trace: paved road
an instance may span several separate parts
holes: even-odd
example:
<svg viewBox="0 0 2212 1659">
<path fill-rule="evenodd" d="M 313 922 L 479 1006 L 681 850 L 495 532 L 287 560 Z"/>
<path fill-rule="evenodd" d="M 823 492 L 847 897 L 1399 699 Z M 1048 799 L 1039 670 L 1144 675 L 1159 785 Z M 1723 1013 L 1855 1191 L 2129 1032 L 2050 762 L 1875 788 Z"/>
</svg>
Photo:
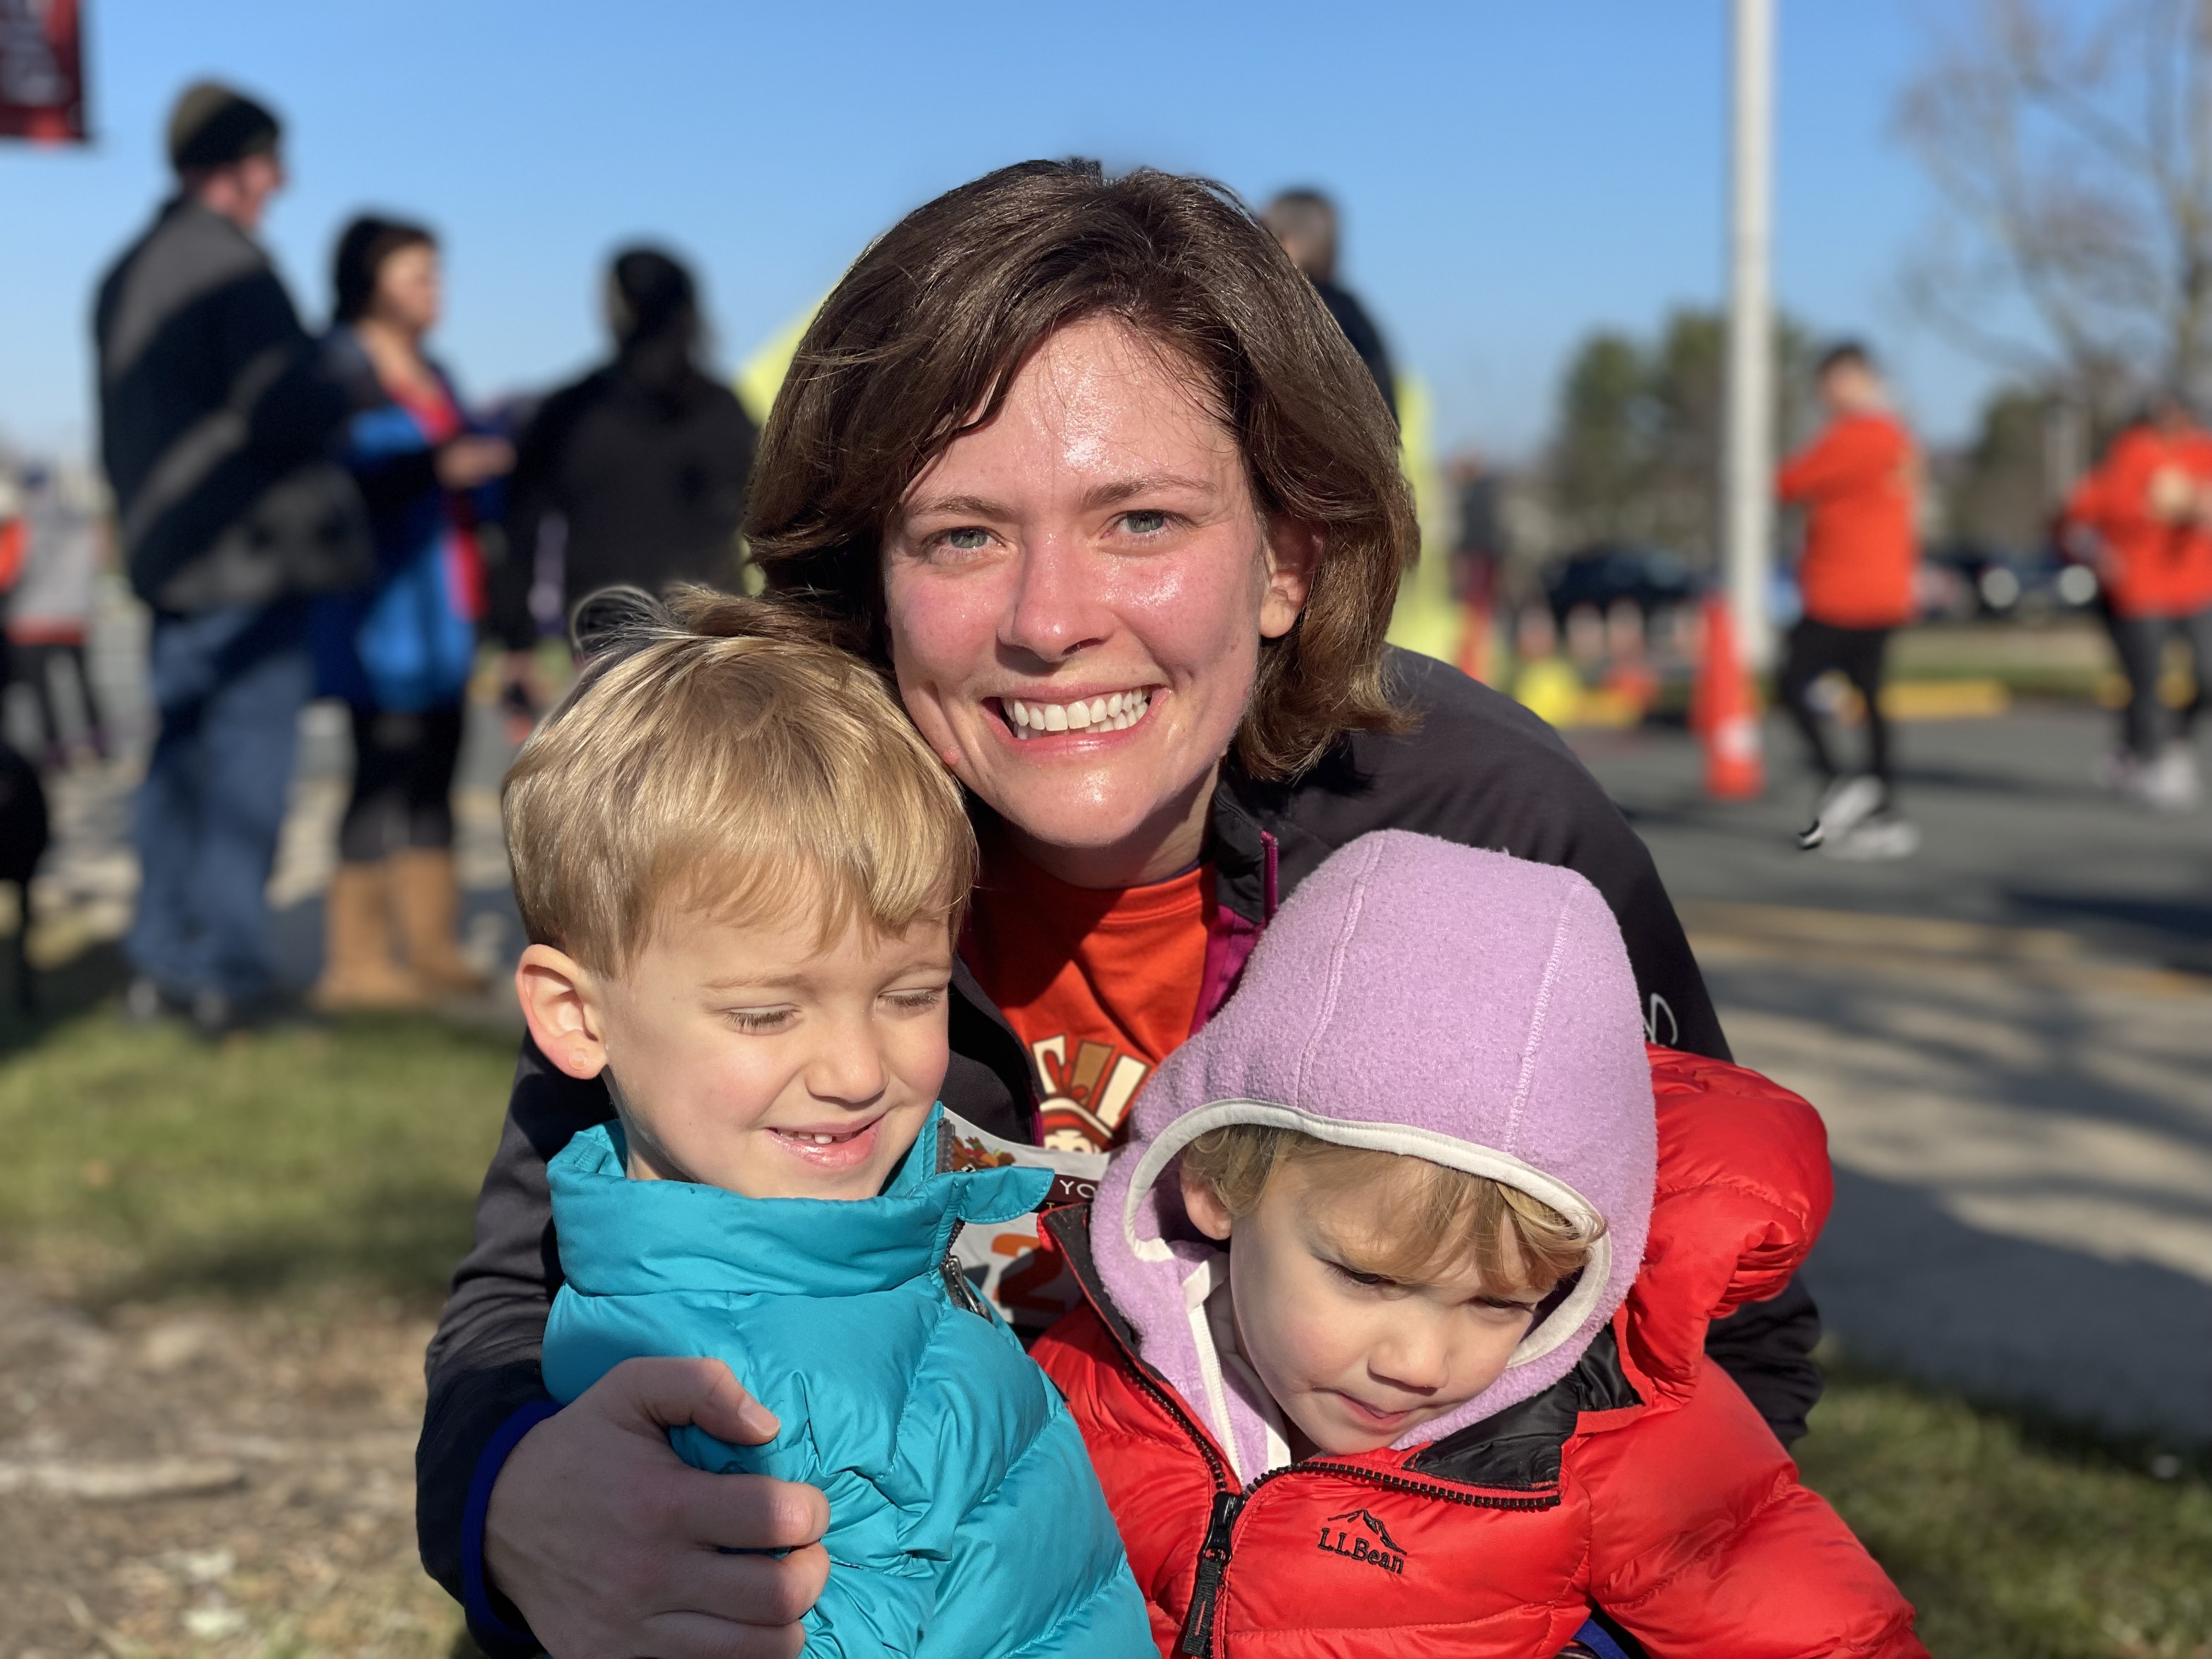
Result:
<svg viewBox="0 0 2212 1659">
<path fill-rule="evenodd" d="M 1684 915 L 1739 1057 L 1805 1093 L 1826 1117 L 1838 1176 L 1836 1212 L 1807 1273 L 1833 1334 L 1849 1352 L 1988 1396 L 2021 1401 L 2110 1427 L 2184 1441 L 2212 1438 L 2212 811 L 2154 817 L 2121 808 L 2088 782 L 2107 724 L 2090 710 L 2062 708 L 1904 729 L 1905 805 L 1927 831 L 1922 855 L 1901 865 L 1854 866 L 1796 852 L 1790 838 L 1810 796 L 1789 732 L 1769 728 L 1777 783 L 1764 803 L 1723 806 L 1701 799 L 1695 749 L 1677 733 L 1577 734 L 1575 744 L 1645 836 Z"/>
</svg>

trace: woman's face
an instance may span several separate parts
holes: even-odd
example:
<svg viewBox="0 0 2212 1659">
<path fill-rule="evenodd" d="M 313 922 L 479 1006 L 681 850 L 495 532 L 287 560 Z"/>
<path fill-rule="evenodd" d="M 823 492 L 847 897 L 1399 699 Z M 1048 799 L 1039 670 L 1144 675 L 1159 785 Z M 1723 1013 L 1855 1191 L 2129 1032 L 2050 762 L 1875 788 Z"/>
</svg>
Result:
<svg viewBox="0 0 2212 1659">
<path fill-rule="evenodd" d="M 428 334 L 436 325 L 440 317 L 441 296 L 440 265 L 435 248 L 419 243 L 401 247 L 386 256 L 379 264 L 371 311 L 379 318 L 395 327 L 416 335 Z"/>
<path fill-rule="evenodd" d="M 1207 411 L 1176 362 L 1112 320 L 1092 319 L 1061 330 L 1022 368 L 996 419 L 956 441 L 911 484 L 884 538 L 884 576 L 896 681 L 911 718 L 957 775 L 1007 822 L 1025 853 L 1063 879 L 1109 887 L 1163 878 L 1198 857 L 1212 780 L 1251 696 L 1261 639 L 1286 633 L 1304 603 L 1320 538 L 1306 527 L 1261 519 L 1234 435 Z"/>
</svg>

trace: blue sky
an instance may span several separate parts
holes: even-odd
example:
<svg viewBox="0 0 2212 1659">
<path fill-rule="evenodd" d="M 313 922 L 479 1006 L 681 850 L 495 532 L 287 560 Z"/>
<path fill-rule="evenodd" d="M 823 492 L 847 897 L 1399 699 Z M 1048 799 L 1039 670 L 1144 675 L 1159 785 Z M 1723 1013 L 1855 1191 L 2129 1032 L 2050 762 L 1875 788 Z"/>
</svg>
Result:
<svg viewBox="0 0 2212 1659">
<path fill-rule="evenodd" d="M 1290 183 L 1319 183 L 1347 214 L 1346 278 L 1367 297 L 1401 356 L 1431 381 L 1443 438 L 1522 454 L 1542 440 L 1561 362 L 1592 326 L 1650 327 L 1673 305 L 1716 301 L 1723 268 L 1725 0 L 1576 0 L 1576 4 L 1231 3 L 708 4 L 705 0 L 89 0 L 95 147 L 84 152 L 0 149 L 0 436 L 44 448 L 78 444 L 88 428 L 88 295 L 165 188 L 159 132 L 175 89 L 198 74 L 220 74 L 270 98 L 288 117 L 294 188 L 275 207 L 269 239 L 311 317 L 325 309 L 327 248 L 345 216 L 370 205 L 428 218 L 447 238 L 450 313 L 437 344 L 470 391 L 484 395 L 549 383 L 594 354 L 596 266 L 624 239 L 659 239 L 699 263 L 726 361 L 817 297 L 868 238 L 913 204 L 995 165 L 1036 155 L 1081 154 L 1210 173 L 1255 199 Z M 1937 210 L 1913 164 L 1886 132 L 1893 94 L 1927 46 L 1923 8 L 1908 0 L 1788 0 L 1781 21 L 1778 283 L 1781 301 L 1821 331 L 1865 332 L 1886 348 L 1908 409 L 1938 438 L 1966 432 L 1989 377 L 1913 321 L 1896 295 L 1899 269 Z"/>
</svg>

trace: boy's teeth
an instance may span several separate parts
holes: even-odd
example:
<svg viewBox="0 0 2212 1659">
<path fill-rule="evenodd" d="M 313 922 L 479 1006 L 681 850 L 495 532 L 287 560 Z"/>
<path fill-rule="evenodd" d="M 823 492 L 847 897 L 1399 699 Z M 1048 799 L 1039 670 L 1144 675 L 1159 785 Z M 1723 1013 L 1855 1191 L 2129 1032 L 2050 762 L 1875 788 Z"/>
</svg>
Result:
<svg viewBox="0 0 2212 1659">
<path fill-rule="evenodd" d="M 1121 730 L 1139 721 L 1148 709 L 1150 693 L 1146 688 L 1059 704 L 1007 698 L 1003 702 L 1007 718 L 1018 738 L 1025 738 L 1038 732 L 1053 732 L 1099 729 Z"/>
</svg>

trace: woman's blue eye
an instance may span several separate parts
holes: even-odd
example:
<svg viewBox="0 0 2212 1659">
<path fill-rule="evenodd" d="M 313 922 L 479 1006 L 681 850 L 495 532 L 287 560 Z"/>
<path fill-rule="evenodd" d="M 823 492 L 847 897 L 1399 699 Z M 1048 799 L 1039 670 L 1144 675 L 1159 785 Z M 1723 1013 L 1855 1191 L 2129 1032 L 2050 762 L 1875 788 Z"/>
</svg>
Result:
<svg viewBox="0 0 2212 1659">
<path fill-rule="evenodd" d="M 979 550 L 988 544 L 989 535 L 987 531 L 975 527 L 964 527 L 944 532 L 939 538 L 941 544 L 955 550 Z"/>
<path fill-rule="evenodd" d="M 1122 514 L 1123 526 L 1131 533 L 1142 536 L 1156 534 L 1166 527 L 1169 518 L 1164 512 L 1152 510 L 1138 510 Z"/>
</svg>

